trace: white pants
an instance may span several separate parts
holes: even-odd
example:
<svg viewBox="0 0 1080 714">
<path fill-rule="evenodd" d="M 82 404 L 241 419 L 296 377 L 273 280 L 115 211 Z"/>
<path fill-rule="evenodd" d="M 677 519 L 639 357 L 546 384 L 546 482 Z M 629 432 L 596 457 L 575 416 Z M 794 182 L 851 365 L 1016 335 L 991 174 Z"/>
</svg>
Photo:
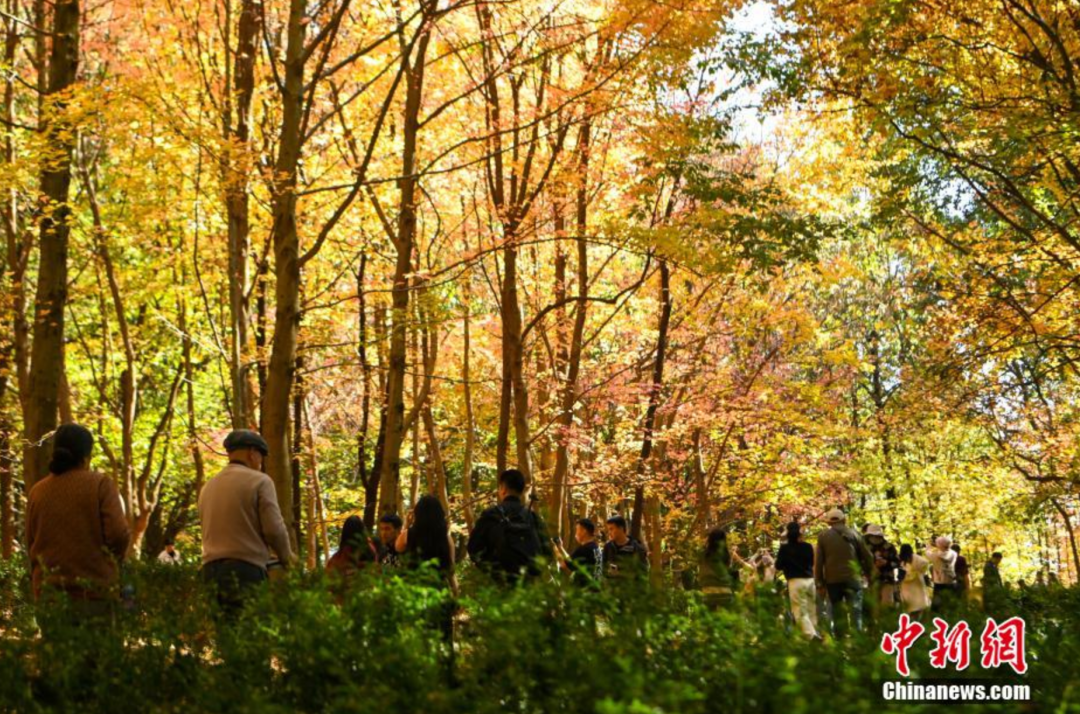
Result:
<svg viewBox="0 0 1080 714">
<path fill-rule="evenodd" d="M 792 615 L 796 625 L 809 639 L 817 636 L 817 613 L 816 590 L 814 578 L 794 578 L 788 580 L 788 590 Z"/>
</svg>

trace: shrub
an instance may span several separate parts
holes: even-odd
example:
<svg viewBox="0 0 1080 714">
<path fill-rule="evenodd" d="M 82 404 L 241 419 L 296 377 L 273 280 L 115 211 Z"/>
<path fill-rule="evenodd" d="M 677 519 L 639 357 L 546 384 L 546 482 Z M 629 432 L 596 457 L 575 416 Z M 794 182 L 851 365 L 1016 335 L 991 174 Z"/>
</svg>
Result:
<svg viewBox="0 0 1080 714">
<path fill-rule="evenodd" d="M 89 626 L 68 606 L 38 610 L 47 637 L 39 637 L 25 599 L 25 575 L 9 565 L 3 569 L 4 631 L 0 643 L 0 710 L 25 712 L 68 711 L 388 712 L 620 712 L 873 712 L 934 710 L 934 706 L 880 700 L 880 680 L 895 677 L 893 659 L 879 652 L 880 633 L 868 633 L 844 642 L 809 643 L 788 629 L 776 609 L 746 602 L 716 613 L 705 608 L 696 593 L 673 589 L 661 591 L 591 592 L 547 582 L 511 590 L 493 588 L 476 577 L 458 603 L 453 650 L 439 625 L 451 604 L 447 593 L 426 577 L 366 575 L 340 605 L 321 575 L 296 574 L 261 591 L 234 624 L 219 622 L 193 568 L 146 565 L 127 570 L 124 580 L 134 588 L 133 606 L 118 609 L 113 619 Z M 1063 589 L 1027 597 L 1029 676 L 1039 710 L 1080 711 L 1080 698 L 1075 663 L 1080 655 L 1080 592 Z M 927 664 L 928 635 L 911 652 L 912 667 L 920 677 L 943 676 Z M 966 673 L 945 673 L 947 677 L 987 677 L 976 661 Z M 972 617 L 976 658 L 981 620 Z M 990 710 L 1017 711 L 1018 705 L 1000 704 Z"/>
</svg>

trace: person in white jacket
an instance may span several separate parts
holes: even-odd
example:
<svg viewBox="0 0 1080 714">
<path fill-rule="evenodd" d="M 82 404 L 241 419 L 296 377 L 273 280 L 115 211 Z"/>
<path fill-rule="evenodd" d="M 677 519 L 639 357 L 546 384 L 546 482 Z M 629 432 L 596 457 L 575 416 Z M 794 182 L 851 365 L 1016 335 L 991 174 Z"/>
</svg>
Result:
<svg viewBox="0 0 1080 714">
<path fill-rule="evenodd" d="M 926 557 L 930 562 L 934 588 L 933 603 L 933 611 L 938 612 L 948 610 L 955 598 L 957 588 L 955 567 L 957 555 L 951 548 L 952 541 L 949 537 L 943 536 L 936 539 L 935 544 L 926 549 Z"/>
<path fill-rule="evenodd" d="M 900 596 L 903 609 L 916 620 L 921 620 L 923 615 L 931 606 L 929 589 L 926 584 L 926 575 L 930 567 L 930 562 L 922 556 L 916 553 L 910 544 L 903 544 L 900 549 L 899 556 L 904 575 L 900 585 Z"/>
<path fill-rule="evenodd" d="M 178 565 L 181 561 L 179 552 L 175 549 L 175 543 L 171 540 L 167 540 L 164 545 L 164 549 L 159 554 L 157 558 L 158 562 L 165 565 Z"/>
</svg>

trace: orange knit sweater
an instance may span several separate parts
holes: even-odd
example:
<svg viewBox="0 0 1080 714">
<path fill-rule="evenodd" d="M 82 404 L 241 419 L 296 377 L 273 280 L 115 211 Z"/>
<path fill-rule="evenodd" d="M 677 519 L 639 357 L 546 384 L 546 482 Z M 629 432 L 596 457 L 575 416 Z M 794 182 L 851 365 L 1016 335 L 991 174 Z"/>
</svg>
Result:
<svg viewBox="0 0 1080 714">
<path fill-rule="evenodd" d="M 35 598 L 39 597 L 44 584 L 59 588 L 76 597 L 97 599 L 108 596 L 119 580 L 119 562 L 123 560 L 130 541 L 130 532 L 117 489 L 111 479 L 100 473 L 83 470 L 74 470 L 61 475 L 49 475 L 34 485 L 28 497 L 27 516 L 27 541 L 31 563 L 32 583 Z"/>
</svg>

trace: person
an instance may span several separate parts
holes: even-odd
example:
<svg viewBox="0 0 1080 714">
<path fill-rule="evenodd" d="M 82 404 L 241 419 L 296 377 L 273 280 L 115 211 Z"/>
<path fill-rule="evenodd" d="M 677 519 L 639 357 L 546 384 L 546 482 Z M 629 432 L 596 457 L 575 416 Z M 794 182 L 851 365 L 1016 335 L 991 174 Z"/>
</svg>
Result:
<svg viewBox="0 0 1080 714">
<path fill-rule="evenodd" d="M 401 565 L 412 570 L 417 570 L 430 563 L 438 575 L 438 582 L 441 587 L 448 589 L 452 597 L 456 597 L 458 589 L 455 573 L 455 550 L 444 509 L 438 498 L 425 494 L 417 501 L 395 543 L 395 548 L 401 559 Z M 447 599 L 433 615 L 445 641 L 451 645 L 449 666 L 452 674 L 453 640 L 453 620 L 454 604 L 452 599 Z"/>
<path fill-rule="evenodd" d="M 612 582 L 629 580 L 647 575 L 649 570 L 648 553 L 644 546 L 628 534 L 627 523 L 624 517 L 617 515 L 606 520 L 608 540 L 603 549 L 603 561 L 605 569 L 605 578 Z"/>
<path fill-rule="evenodd" d="M 600 582 L 603 572 L 603 556 L 595 536 L 596 527 L 593 521 L 587 518 L 580 518 L 575 525 L 575 540 L 578 545 L 572 553 L 567 554 L 558 540 L 555 541 L 561 569 L 570 573 L 573 584 L 583 587 L 594 586 Z"/>
<path fill-rule="evenodd" d="M 989 614 L 998 613 L 1005 600 L 1005 587 L 1000 571 L 1000 566 L 1004 556 L 1001 552 L 994 552 L 991 557 L 984 565 L 982 582 L 984 610 Z"/>
<path fill-rule="evenodd" d="M 370 564 L 379 563 L 379 551 L 370 537 L 361 517 L 353 514 L 343 522 L 339 548 L 326 564 L 325 569 L 341 601 L 355 577 Z"/>
<path fill-rule="evenodd" d="M 160 564 L 171 565 L 177 565 L 181 562 L 179 554 L 175 547 L 175 542 L 170 539 L 165 541 L 164 548 L 158 556 L 157 560 Z"/>
<path fill-rule="evenodd" d="M 925 612 L 930 606 L 930 596 L 925 577 L 930 566 L 929 561 L 921 555 L 917 554 L 911 544 L 905 544 L 900 547 L 899 556 L 903 577 L 900 586 L 900 599 L 903 610 L 916 620 L 921 620 Z"/>
<path fill-rule="evenodd" d="M 404 564 L 411 569 L 417 569 L 429 562 L 433 563 L 445 582 L 456 590 L 456 584 L 454 576 L 454 545 L 450 535 L 445 512 L 439 499 L 430 495 L 423 495 L 417 502 L 395 542 L 395 549 Z"/>
<path fill-rule="evenodd" d="M 940 536 L 927 547 L 925 554 L 931 565 L 931 573 L 933 584 L 933 598 L 932 607 L 935 612 L 944 612 L 950 608 L 956 592 L 956 577 L 955 566 L 957 554 L 951 549 L 951 539 L 946 536 Z"/>
<path fill-rule="evenodd" d="M 699 563 L 699 585 L 706 604 L 710 609 L 715 610 L 733 603 L 737 577 L 727 539 L 727 529 L 716 527 L 708 533 L 706 544 Z"/>
<path fill-rule="evenodd" d="M 897 600 L 897 588 L 900 566 L 900 559 L 895 546 L 886 540 L 882 526 L 875 524 L 869 524 L 866 529 L 864 539 L 874 559 L 874 571 L 873 588 L 876 593 L 875 606 L 875 612 L 882 612 L 890 610 L 896 606 Z"/>
<path fill-rule="evenodd" d="M 833 627 L 837 637 L 844 637 L 847 631 L 848 609 L 856 631 L 861 631 L 863 626 L 862 605 L 864 582 L 873 571 L 873 560 L 861 536 L 846 525 L 846 515 L 839 508 L 830 510 L 825 516 L 829 526 L 818 537 L 815 561 L 815 580 L 821 593 L 827 595 L 833 610 Z"/>
<path fill-rule="evenodd" d="M 223 614 L 230 619 L 235 618 L 250 592 L 268 579 L 267 565 L 273 551 L 281 568 L 286 568 L 294 561 L 289 537 L 278 503 L 273 481 L 261 470 L 269 449 L 267 443 L 258 433 L 248 430 L 234 430 L 226 437 L 223 444 L 229 460 L 228 465 L 204 485 L 198 503 L 202 532 L 202 578 L 214 591 Z"/>
<path fill-rule="evenodd" d="M 746 594 L 751 595 L 757 594 L 762 589 L 768 589 L 775 583 L 777 569 L 773 558 L 768 549 L 763 548 L 745 559 L 739 556 L 737 552 L 732 553 L 733 561 L 747 569 L 747 575 L 744 587 Z"/>
<path fill-rule="evenodd" d="M 48 466 L 49 474 L 33 485 L 27 499 L 26 522 L 27 548 L 30 560 L 32 593 L 35 601 L 42 602 L 51 594 L 64 594 L 69 599 L 73 615 L 80 624 L 107 619 L 112 613 L 119 596 L 120 567 L 129 547 L 131 534 L 117 488 L 111 478 L 89 467 L 94 441 L 92 433 L 80 424 L 64 424 L 52 436 L 52 456 Z"/>
<path fill-rule="evenodd" d="M 775 561 L 776 568 L 783 573 L 787 586 L 792 617 L 799 629 L 808 638 L 818 640 L 816 591 L 814 577 L 814 547 L 803 540 L 800 524 L 793 520 L 787 525 L 786 540 L 779 548 Z"/>
<path fill-rule="evenodd" d="M 500 474 L 498 481 L 498 504 L 487 509 L 478 518 L 467 544 L 468 554 L 475 563 L 499 582 L 511 584 L 537 576 L 540 572 L 538 558 L 552 556 L 552 550 L 542 520 L 523 501 L 526 485 L 524 474 L 516 469 L 507 469 Z"/>
<path fill-rule="evenodd" d="M 966 559 L 961 553 L 961 547 L 958 543 L 953 543 L 950 548 L 956 555 L 956 559 L 954 567 L 956 578 L 956 583 L 957 599 L 962 602 L 966 601 L 967 596 L 970 591 L 970 571 L 968 563 Z"/>
<path fill-rule="evenodd" d="M 395 545 L 403 527 L 403 520 L 397 513 L 388 513 L 381 517 L 378 526 L 381 554 L 380 561 L 383 567 L 392 569 L 398 566 L 398 556 Z"/>
</svg>

